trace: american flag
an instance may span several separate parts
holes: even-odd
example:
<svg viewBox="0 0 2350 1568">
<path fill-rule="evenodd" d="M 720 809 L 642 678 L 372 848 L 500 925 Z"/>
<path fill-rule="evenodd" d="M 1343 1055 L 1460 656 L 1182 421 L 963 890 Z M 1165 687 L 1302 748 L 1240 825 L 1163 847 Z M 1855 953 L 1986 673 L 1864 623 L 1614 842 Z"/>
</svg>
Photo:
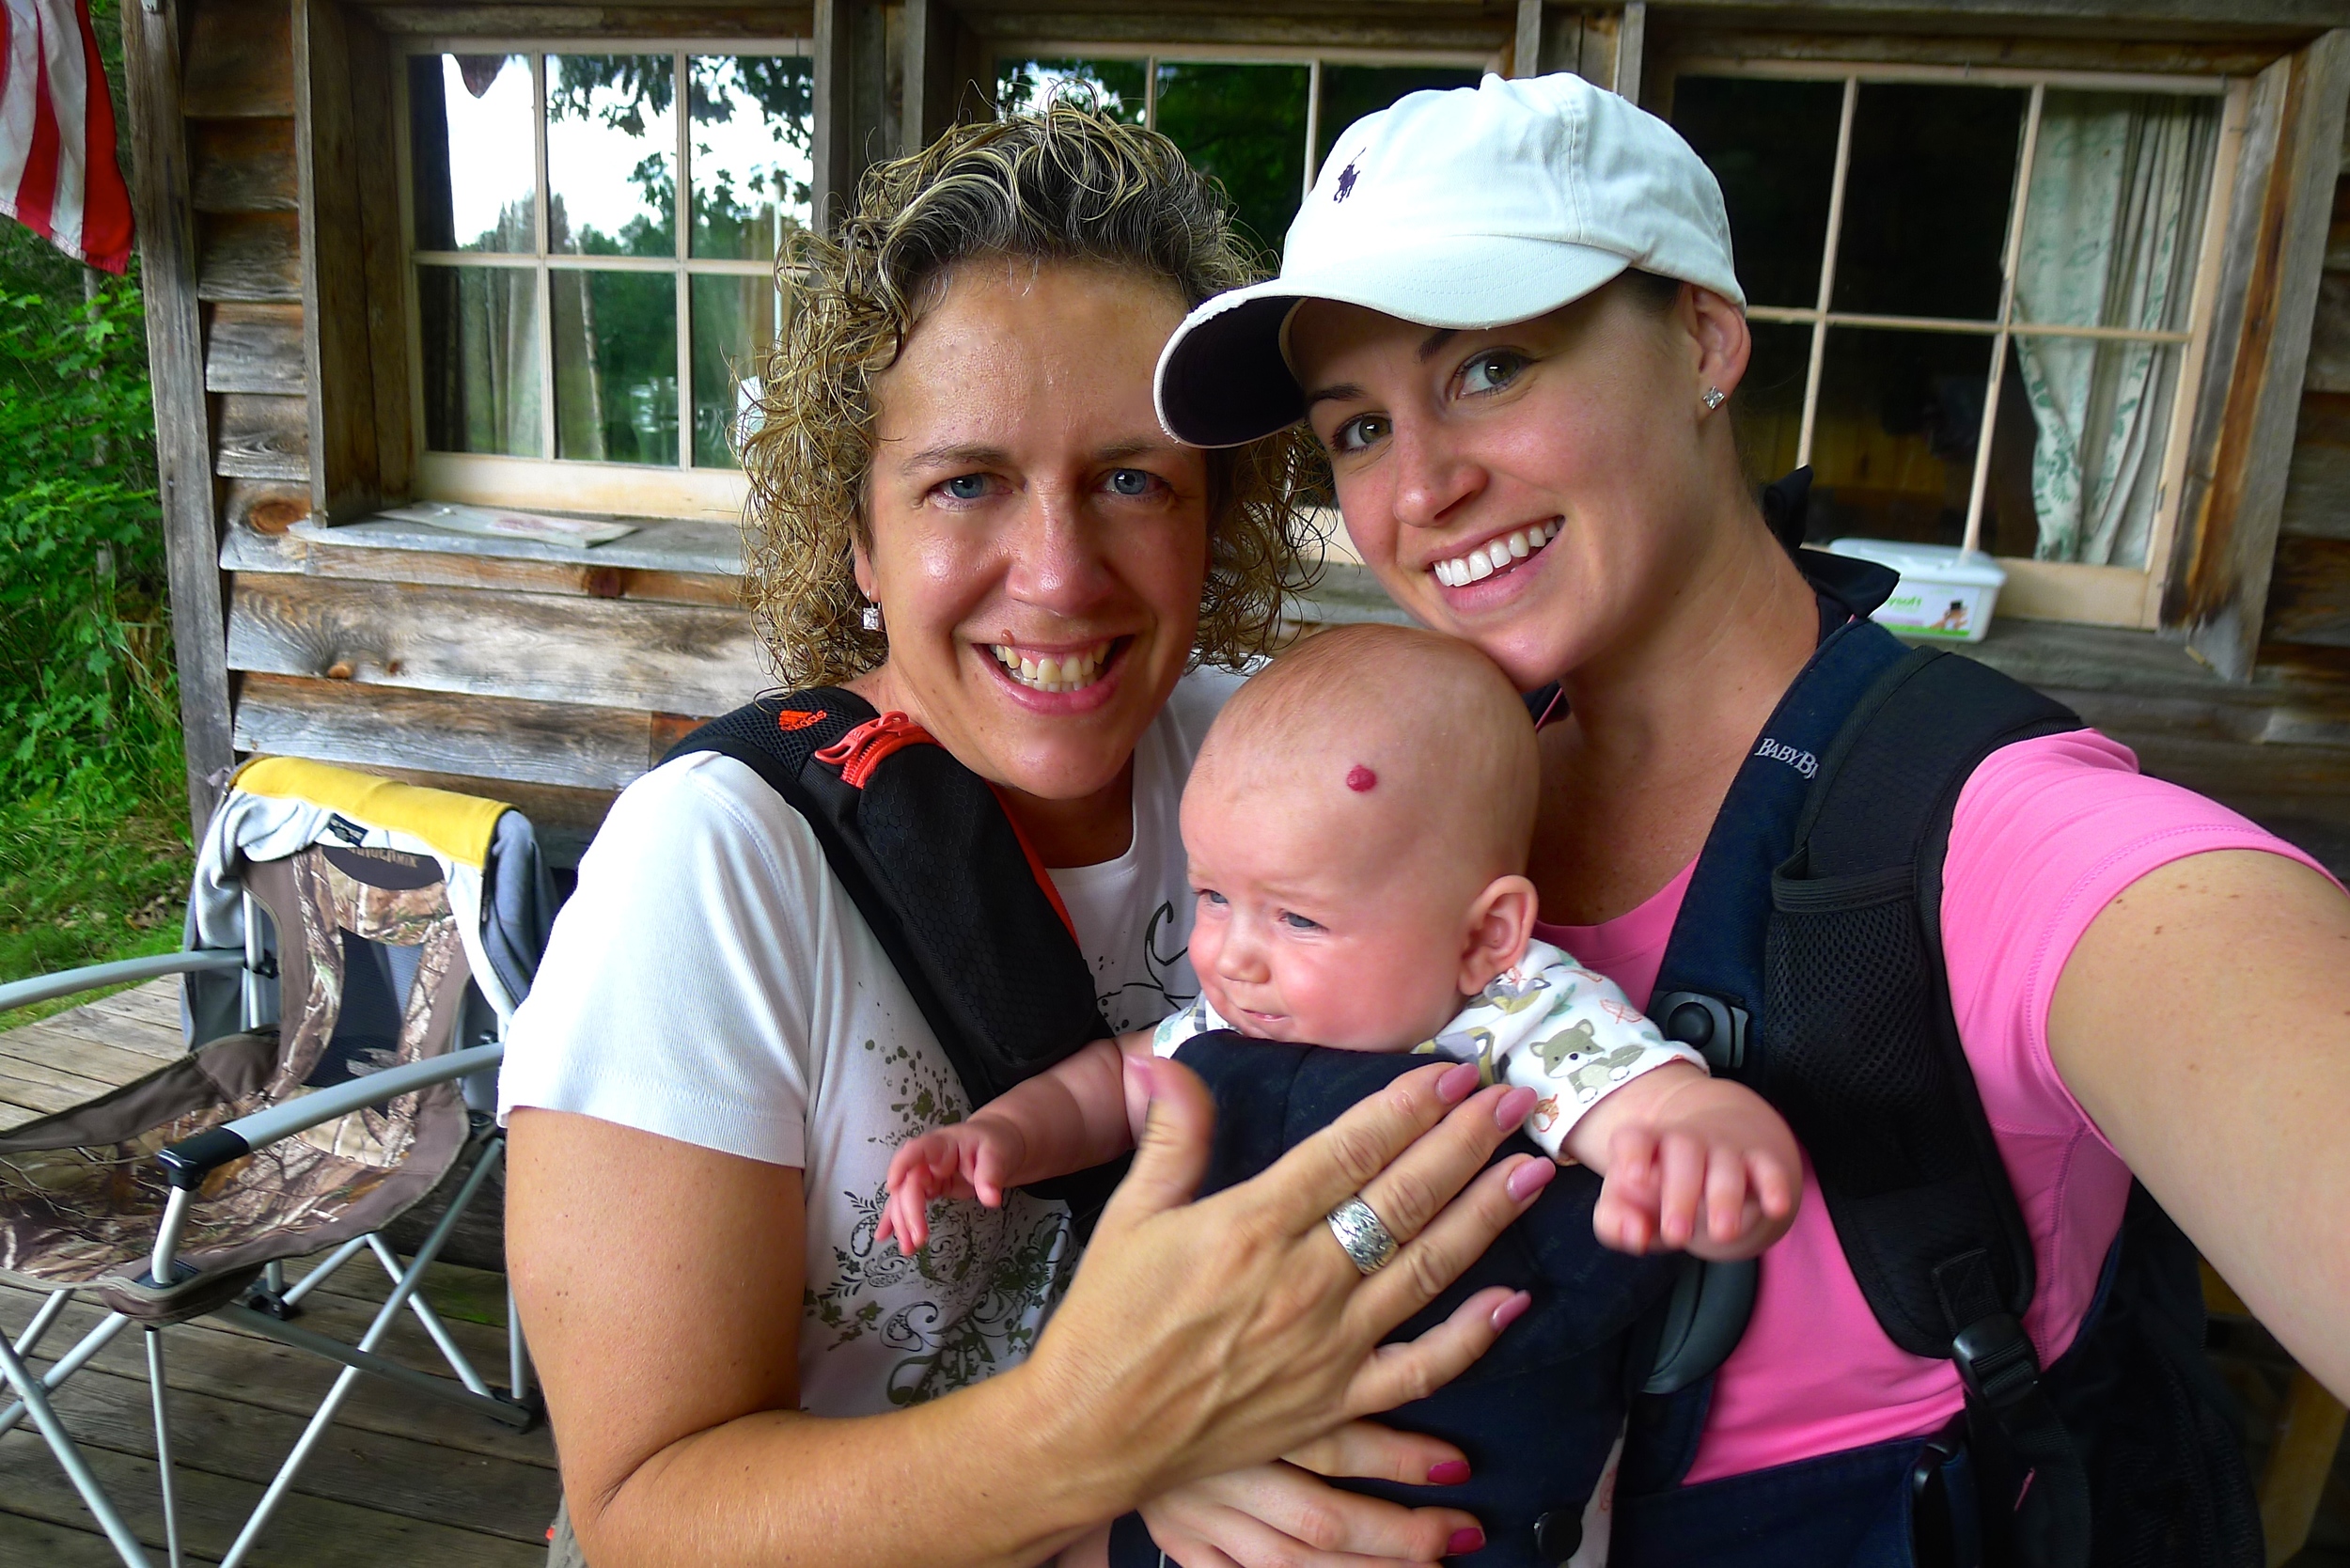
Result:
<svg viewBox="0 0 2350 1568">
<path fill-rule="evenodd" d="M 119 275 L 127 265 L 133 235 L 129 198 L 117 161 L 115 117 L 85 0 L 0 0 L 0 212 L 14 217 L 77 260 Z"/>
</svg>

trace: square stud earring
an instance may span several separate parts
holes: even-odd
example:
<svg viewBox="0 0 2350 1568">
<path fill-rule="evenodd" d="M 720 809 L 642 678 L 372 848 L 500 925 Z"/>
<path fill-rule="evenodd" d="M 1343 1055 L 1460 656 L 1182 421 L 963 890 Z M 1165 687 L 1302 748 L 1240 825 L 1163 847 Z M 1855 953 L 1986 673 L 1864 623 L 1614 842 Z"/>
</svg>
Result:
<svg viewBox="0 0 2350 1568">
<path fill-rule="evenodd" d="M 1709 385 L 1702 395 L 1702 401 L 1709 411 L 1718 409 L 1728 397 L 1718 386 Z"/>
<path fill-rule="evenodd" d="M 882 610 L 877 604 L 869 604 L 863 607 L 860 616 L 860 623 L 864 631 L 870 633 L 881 633 L 884 629 L 884 619 Z"/>
</svg>

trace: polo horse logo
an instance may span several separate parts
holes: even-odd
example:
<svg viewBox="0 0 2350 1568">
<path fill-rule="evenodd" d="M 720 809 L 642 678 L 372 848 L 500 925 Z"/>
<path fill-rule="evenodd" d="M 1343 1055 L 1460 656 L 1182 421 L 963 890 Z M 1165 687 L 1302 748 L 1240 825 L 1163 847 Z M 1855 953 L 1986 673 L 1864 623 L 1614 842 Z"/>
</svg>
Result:
<svg viewBox="0 0 2350 1568">
<path fill-rule="evenodd" d="M 1356 162 L 1351 161 L 1342 170 L 1337 181 L 1333 198 L 1334 202 L 1342 202 L 1352 195 L 1357 179 L 1358 165 Z"/>
</svg>

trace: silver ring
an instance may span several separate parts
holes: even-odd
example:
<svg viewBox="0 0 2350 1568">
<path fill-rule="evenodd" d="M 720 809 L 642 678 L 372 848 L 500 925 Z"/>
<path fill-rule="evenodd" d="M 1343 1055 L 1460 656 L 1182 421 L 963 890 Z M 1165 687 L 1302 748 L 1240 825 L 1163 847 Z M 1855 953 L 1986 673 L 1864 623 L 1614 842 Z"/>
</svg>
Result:
<svg viewBox="0 0 2350 1568">
<path fill-rule="evenodd" d="M 1391 1262 L 1400 1248 L 1397 1242 L 1370 1205 L 1359 1195 L 1350 1198 L 1331 1211 L 1326 1217 L 1333 1235 L 1361 1274 L 1369 1276 Z"/>
</svg>

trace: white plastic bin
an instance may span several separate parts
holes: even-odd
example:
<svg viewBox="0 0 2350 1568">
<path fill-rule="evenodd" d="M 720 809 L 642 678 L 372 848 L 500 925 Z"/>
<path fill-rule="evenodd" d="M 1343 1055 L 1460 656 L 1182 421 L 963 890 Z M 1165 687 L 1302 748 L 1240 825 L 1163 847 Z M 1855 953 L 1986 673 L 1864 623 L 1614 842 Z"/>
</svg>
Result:
<svg viewBox="0 0 2350 1568">
<path fill-rule="evenodd" d="M 1980 642 L 1986 634 L 2006 572 L 1987 554 L 1951 547 L 1848 537 L 1826 544 L 1830 552 L 1869 560 L 1895 569 L 1902 581 L 1891 595 L 1872 619 L 1905 636 Z"/>
</svg>

